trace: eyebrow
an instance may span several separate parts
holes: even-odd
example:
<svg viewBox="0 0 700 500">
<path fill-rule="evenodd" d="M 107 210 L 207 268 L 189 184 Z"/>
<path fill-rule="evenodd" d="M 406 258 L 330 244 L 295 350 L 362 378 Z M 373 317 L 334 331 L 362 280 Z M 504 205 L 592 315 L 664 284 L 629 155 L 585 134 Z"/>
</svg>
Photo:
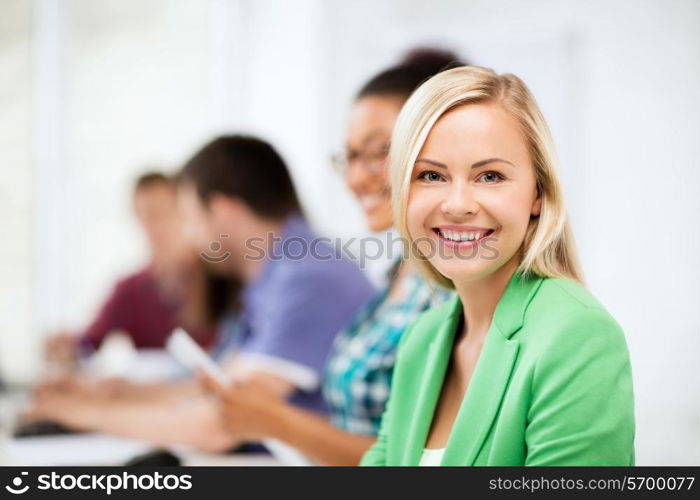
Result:
<svg viewBox="0 0 700 500">
<path fill-rule="evenodd" d="M 513 163 L 504 159 L 498 158 L 489 158 L 477 162 L 471 165 L 471 168 L 480 168 L 488 164 L 495 162 L 500 162 L 508 164 L 514 167 L 516 166 Z M 418 158 L 415 163 L 424 162 L 422 163 L 427 163 L 436 167 L 443 168 L 449 168 L 445 164 L 432 160 L 425 158 Z"/>
</svg>

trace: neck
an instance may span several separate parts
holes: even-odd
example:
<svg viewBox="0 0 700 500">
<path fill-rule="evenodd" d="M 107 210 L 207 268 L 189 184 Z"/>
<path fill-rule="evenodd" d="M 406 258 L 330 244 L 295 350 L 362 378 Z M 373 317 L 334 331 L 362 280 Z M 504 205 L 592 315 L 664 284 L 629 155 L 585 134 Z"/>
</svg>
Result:
<svg viewBox="0 0 700 500">
<path fill-rule="evenodd" d="M 173 255 L 164 252 L 152 251 L 151 253 L 150 266 L 156 278 L 166 278 L 175 273 L 178 267 L 177 262 Z"/>
<path fill-rule="evenodd" d="M 187 287 L 186 283 L 192 270 L 192 263 L 174 255 L 153 254 L 150 265 L 154 277 L 158 285 L 159 290 L 166 295 L 177 298 L 183 295 Z"/>
<path fill-rule="evenodd" d="M 244 283 L 250 283 L 258 276 L 264 267 L 272 250 L 276 239 L 280 238 L 285 220 L 273 220 L 260 218 L 249 226 L 252 228 L 247 233 L 247 238 L 248 244 L 244 243 L 241 253 L 242 258 L 240 259 L 238 271 Z"/>
<path fill-rule="evenodd" d="M 510 280 L 519 265 L 515 258 L 509 261 L 494 273 L 481 279 L 467 282 L 455 282 L 455 287 L 463 305 L 464 321 L 464 335 L 475 336 L 485 336 L 490 326 L 496 308 Z"/>
</svg>

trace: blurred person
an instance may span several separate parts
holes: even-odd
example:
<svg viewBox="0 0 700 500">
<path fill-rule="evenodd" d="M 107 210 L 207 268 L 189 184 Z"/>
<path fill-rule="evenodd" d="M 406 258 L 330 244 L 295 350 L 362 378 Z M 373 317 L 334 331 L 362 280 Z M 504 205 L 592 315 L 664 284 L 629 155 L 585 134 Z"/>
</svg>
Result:
<svg viewBox="0 0 700 500">
<path fill-rule="evenodd" d="M 209 143 L 189 160 L 179 175 L 178 202 L 185 220 L 185 233 L 194 245 L 203 249 L 203 257 L 212 271 L 239 281 L 243 284 L 239 299 L 239 315 L 229 323 L 228 334 L 220 341 L 231 355 L 224 367 L 233 380 L 245 379 L 297 407 L 322 414 L 327 411 L 320 390 L 321 374 L 335 335 L 374 294 L 374 290 L 356 264 L 337 254 L 333 248 L 314 234 L 305 220 L 289 173 L 283 160 L 269 144 L 256 138 L 241 136 L 224 136 Z M 29 418 L 55 421 L 70 428 L 105 432 L 167 444 L 182 443 L 210 451 L 224 451 L 241 443 L 244 438 L 226 432 L 214 401 L 207 397 L 193 398 L 192 384 L 172 384 L 165 397 L 152 390 L 146 399 L 132 393 L 124 398 L 97 391 L 63 385 L 45 386 L 38 391 Z"/>
<path fill-rule="evenodd" d="M 634 408 L 629 355 L 621 327 L 584 286 L 556 170 L 551 134 L 533 95 L 518 77 L 478 67 L 461 67 L 438 74 L 419 87 L 404 106 L 393 133 L 390 164 L 396 225 L 417 250 L 411 257 L 432 282 L 455 289 L 458 297 L 423 314 L 407 331 L 397 357 L 394 380 L 377 441 L 363 457 L 362 465 L 531 466 L 634 466 Z"/>
<path fill-rule="evenodd" d="M 98 349 L 107 335 L 113 332 L 121 332 L 128 335 L 136 348 L 162 348 L 171 332 L 177 326 L 183 327 L 203 347 L 211 345 L 215 339 L 216 319 L 209 313 L 209 286 L 220 286 L 210 280 L 196 253 L 183 237 L 181 228 L 182 222 L 177 212 L 175 184 L 171 179 L 159 172 L 148 172 L 138 177 L 133 192 L 133 207 L 135 215 L 148 243 L 149 261 L 144 268 L 118 282 L 92 322 L 83 332 L 78 334 L 65 332 L 52 336 L 47 342 L 45 353 L 48 361 L 62 364 L 74 362 L 82 355 L 88 355 Z"/>
<path fill-rule="evenodd" d="M 337 337 L 324 375 L 324 394 L 330 410 L 330 419 L 291 405 L 255 384 L 235 384 L 229 388 L 220 387 L 215 381 L 205 379 L 208 388 L 217 391 L 222 397 L 222 412 L 231 433 L 252 438 L 273 438 L 287 443 L 323 465 L 357 465 L 362 455 L 375 440 L 390 388 L 397 346 L 406 327 L 424 310 L 447 299 L 450 295 L 445 290 L 429 288 L 419 274 L 404 265 L 399 256 L 390 269 L 386 286 L 365 309 L 361 311 Z M 386 165 L 390 138 L 395 121 L 403 104 L 418 85 L 443 69 L 459 63 L 455 53 L 433 49 L 418 49 L 408 53 L 402 62 L 375 75 L 359 91 L 350 110 L 345 151 L 334 157 L 334 163 L 363 209 L 369 229 L 376 232 L 389 230 L 392 226 L 391 204 Z"/>
</svg>

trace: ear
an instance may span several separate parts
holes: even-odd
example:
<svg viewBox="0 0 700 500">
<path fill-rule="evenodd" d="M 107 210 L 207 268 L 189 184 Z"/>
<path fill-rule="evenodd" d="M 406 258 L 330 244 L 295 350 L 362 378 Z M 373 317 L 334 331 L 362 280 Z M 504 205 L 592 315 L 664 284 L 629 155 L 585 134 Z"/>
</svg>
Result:
<svg viewBox="0 0 700 500">
<path fill-rule="evenodd" d="M 531 211 L 531 216 L 535 217 L 539 216 L 541 212 L 541 204 L 542 200 L 541 196 L 538 196 L 533 204 Z"/>
</svg>

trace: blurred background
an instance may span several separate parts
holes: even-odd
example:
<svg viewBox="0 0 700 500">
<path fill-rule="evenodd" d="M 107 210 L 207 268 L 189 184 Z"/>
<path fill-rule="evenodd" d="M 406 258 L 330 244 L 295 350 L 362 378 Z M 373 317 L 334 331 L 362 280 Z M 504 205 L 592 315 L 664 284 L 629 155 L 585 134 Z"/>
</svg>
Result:
<svg viewBox="0 0 700 500">
<path fill-rule="evenodd" d="M 325 235 L 346 238 L 367 235 L 361 212 L 330 165 L 330 154 L 341 148 L 347 109 L 359 85 L 376 71 L 397 61 L 408 48 L 427 44 L 454 50 L 472 63 L 521 75 L 539 100 L 557 141 L 567 199 L 589 287 L 624 327 L 632 358 L 637 410 L 637 459 L 639 464 L 700 464 L 700 116 L 700 3 L 696 0 L 593 0 L 589 1 L 393 0 L 1 0 L 0 5 L 0 368 L 4 381 L 29 381 L 39 372 L 42 339 L 50 329 L 83 327 L 116 280 L 144 260 L 145 247 L 131 214 L 130 195 L 133 179 L 149 166 L 172 171 L 208 139 L 221 132 L 251 132 L 272 141 L 288 161 L 312 224 Z"/>
</svg>

